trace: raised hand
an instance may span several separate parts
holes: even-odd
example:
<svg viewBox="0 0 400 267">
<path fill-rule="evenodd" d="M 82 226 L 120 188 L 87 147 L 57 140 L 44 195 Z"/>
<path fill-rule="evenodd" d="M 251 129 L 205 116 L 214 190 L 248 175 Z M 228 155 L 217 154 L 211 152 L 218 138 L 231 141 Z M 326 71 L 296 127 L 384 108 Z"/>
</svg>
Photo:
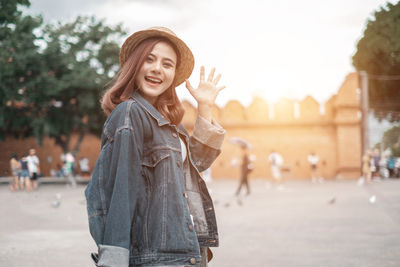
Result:
<svg viewBox="0 0 400 267">
<path fill-rule="evenodd" d="M 207 80 L 205 80 L 205 70 L 204 66 L 201 66 L 200 71 L 200 80 L 199 84 L 197 88 L 193 88 L 188 80 L 186 80 L 186 87 L 197 102 L 199 107 L 205 105 L 211 107 L 214 105 L 217 96 L 220 91 L 226 87 L 224 86 L 219 86 L 218 88 L 218 83 L 222 75 L 218 74 L 214 79 L 215 67 L 211 70 Z"/>
</svg>

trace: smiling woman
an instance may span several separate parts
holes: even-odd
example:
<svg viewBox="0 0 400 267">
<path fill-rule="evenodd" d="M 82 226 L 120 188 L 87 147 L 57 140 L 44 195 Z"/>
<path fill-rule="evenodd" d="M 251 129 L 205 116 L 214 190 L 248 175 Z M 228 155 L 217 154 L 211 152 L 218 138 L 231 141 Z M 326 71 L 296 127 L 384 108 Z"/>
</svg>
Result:
<svg viewBox="0 0 400 267">
<path fill-rule="evenodd" d="M 177 55 L 172 46 L 166 42 L 162 41 L 156 44 L 144 63 L 138 74 L 137 81 L 137 85 L 140 91 L 145 98 L 148 102 L 154 105 L 159 95 L 163 94 L 172 84 L 174 79 L 177 59 Z"/>
<path fill-rule="evenodd" d="M 214 77 L 215 69 L 212 69 L 206 80 L 204 66 L 200 72 L 200 82 L 197 88 L 193 88 L 188 79 L 193 69 L 194 59 L 190 50 L 183 41 L 167 28 L 157 27 L 137 32 L 128 37 L 121 49 L 120 56 L 121 70 L 116 76 L 114 84 L 105 93 L 102 100 L 102 108 L 108 116 L 103 128 L 101 152 L 93 172 L 92 178 L 85 191 L 90 230 L 92 236 L 98 246 L 98 254 L 92 254 L 97 266 L 179 266 L 192 266 L 205 267 L 211 255 L 209 248 L 218 246 L 218 234 L 213 204 L 205 184 L 201 177 L 200 173 L 208 168 L 220 153 L 225 131 L 212 119 L 211 110 L 217 96 L 224 86 L 217 87 L 221 75 Z M 184 113 L 183 107 L 176 94 L 175 87 L 185 81 L 188 90 L 198 103 L 198 114 L 192 136 L 191 137 L 180 123 Z"/>
<path fill-rule="evenodd" d="M 175 45 L 167 39 L 162 37 L 151 37 L 140 42 L 125 61 L 125 56 L 122 52 L 127 49 L 121 48 L 121 62 L 122 66 L 121 71 L 117 74 L 115 83 L 104 95 L 102 101 L 102 108 L 108 116 L 117 105 L 131 97 L 134 91 L 138 91 L 147 101 L 157 108 L 160 113 L 171 122 L 179 124 L 183 116 L 184 112 L 183 108 L 176 94 L 174 82 L 175 78 L 175 74 L 178 62 L 178 51 Z"/>
</svg>

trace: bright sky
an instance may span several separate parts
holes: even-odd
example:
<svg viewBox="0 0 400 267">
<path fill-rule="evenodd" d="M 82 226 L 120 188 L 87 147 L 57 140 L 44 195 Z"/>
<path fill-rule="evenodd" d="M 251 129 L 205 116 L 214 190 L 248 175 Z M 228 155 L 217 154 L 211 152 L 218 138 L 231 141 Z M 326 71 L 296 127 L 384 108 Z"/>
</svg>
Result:
<svg viewBox="0 0 400 267">
<path fill-rule="evenodd" d="M 108 24 L 122 23 L 129 33 L 157 25 L 169 27 L 192 49 L 196 61 L 195 68 L 190 80 L 195 85 L 199 79 L 199 69 L 202 64 L 209 70 L 214 65 L 222 75 L 221 83 L 228 87 L 217 97 L 217 105 L 222 106 L 232 99 L 238 100 L 245 105 L 249 104 L 254 96 L 259 96 L 270 102 L 276 101 L 282 96 L 301 99 L 310 94 L 322 104 L 335 94 L 349 72 L 355 71 L 350 59 L 356 50 L 356 45 L 363 33 L 367 19 L 371 17 L 374 11 L 390 2 L 395 3 L 399 1 L 369 0 L 340 0 L 330 1 L 310 0 L 296 1 L 248 0 L 244 1 L 224 0 L 88 0 L 31 0 L 31 12 L 35 14 L 41 13 L 47 22 L 54 20 L 72 20 L 78 15 L 94 15 L 98 18 L 105 18 Z M 177 89 L 181 99 L 187 99 L 193 102 L 185 87 L 181 86 Z"/>
</svg>

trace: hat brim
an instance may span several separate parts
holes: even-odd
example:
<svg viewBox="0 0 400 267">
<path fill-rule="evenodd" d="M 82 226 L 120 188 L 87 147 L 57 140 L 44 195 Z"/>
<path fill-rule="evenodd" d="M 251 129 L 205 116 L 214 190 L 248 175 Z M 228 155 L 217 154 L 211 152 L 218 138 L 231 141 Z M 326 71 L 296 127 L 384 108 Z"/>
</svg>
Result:
<svg viewBox="0 0 400 267">
<path fill-rule="evenodd" d="M 179 53 L 180 61 L 177 67 L 175 74 L 175 86 L 179 85 L 189 78 L 193 70 L 194 66 L 194 57 L 191 51 L 185 43 L 171 32 L 171 34 L 163 29 L 149 29 L 140 31 L 134 33 L 126 39 L 121 48 L 120 53 L 120 66 L 122 67 L 129 57 L 135 48 L 144 40 L 153 37 L 162 37 L 167 39 L 176 46 Z"/>
</svg>

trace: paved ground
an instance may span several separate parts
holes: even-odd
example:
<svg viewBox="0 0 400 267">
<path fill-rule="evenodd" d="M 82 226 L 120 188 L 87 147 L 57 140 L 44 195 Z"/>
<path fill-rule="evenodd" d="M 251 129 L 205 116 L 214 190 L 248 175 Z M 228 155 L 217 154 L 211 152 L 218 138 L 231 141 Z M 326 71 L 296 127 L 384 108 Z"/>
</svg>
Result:
<svg viewBox="0 0 400 267">
<path fill-rule="evenodd" d="M 356 181 L 330 181 L 320 184 L 312 184 L 308 182 L 287 182 L 283 189 L 270 187 L 262 180 L 251 180 L 252 194 L 239 201 L 231 196 L 236 188 L 236 180 L 219 180 L 209 184 L 215 201 L 221 241 L 221 247 L 213 249 L 215 257 L 209 267 L 266 267 L 351 266 L 373 267 L 400 266 L 400 180 L 387 180 L 366 186 L 358 186 Z M 88 254 L 96 249 L 88 231 L 83 189 L 83 184 L 73 189 L 61 184 L 53 185 L 45 184 L 37 192 L 29 193 L 22 192 L 11 193 L 5 185 L 0 186 L 0 215 L 0 266 L 15 267 L 25 266 L 56 267 L 93 266 Z"/>
</svg>

